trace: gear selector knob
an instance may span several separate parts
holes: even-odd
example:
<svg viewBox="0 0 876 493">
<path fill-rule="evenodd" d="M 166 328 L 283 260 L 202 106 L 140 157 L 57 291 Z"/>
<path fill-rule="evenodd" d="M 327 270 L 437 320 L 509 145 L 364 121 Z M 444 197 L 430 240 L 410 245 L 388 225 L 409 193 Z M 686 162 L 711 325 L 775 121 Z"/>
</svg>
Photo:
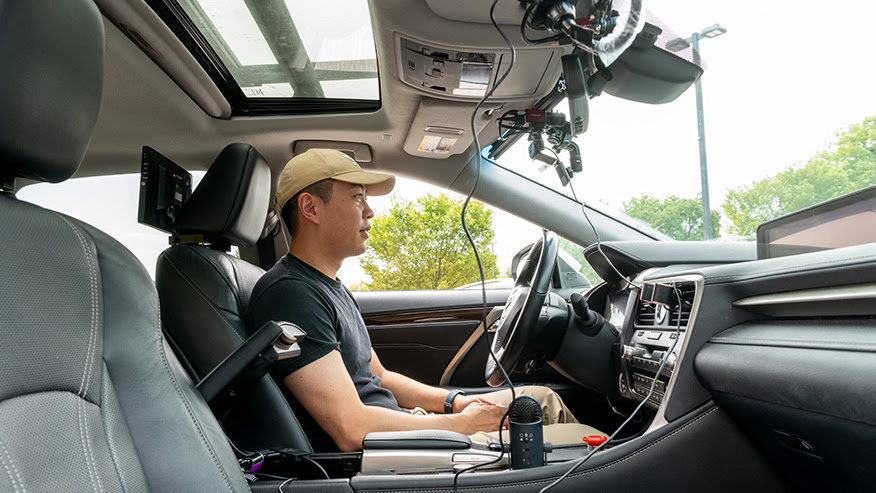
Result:
<svg viewBox="0 0 876 493">
<path fill-rule="evenodd" d="M 590 309 L 586 300 L 580 293 L 573 293 L 570 297 L 570 301 L 573 309 L 578 318 L 578 324 L 582 329 L 591 328 L 595 325 L 601 322 L 601 318 L 599 314 Z"/>
</svg>

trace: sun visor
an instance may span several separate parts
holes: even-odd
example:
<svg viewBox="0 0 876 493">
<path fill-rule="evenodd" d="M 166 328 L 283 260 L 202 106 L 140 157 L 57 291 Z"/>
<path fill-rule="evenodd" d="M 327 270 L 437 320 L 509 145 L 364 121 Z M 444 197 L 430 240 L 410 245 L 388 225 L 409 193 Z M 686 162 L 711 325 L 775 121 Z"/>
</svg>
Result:
<svg viewBox="0 0 876 493">
<path fill-rule="evenodd" d="M 403 149 L 410 155 L 435 159 L 445 159 L 451 155 L 458 154 L 469 148 L 473 141 L 471 133 L 471 113 L 475 105 L 471 104 L 429 99 L 424 99 L 420 104 L 416 115 L 408 133 Z M 478 133 L 493 119 L 487 113 L 500 105 L 487 103 L 481 106 L 476 122 Z"/>
</svg>

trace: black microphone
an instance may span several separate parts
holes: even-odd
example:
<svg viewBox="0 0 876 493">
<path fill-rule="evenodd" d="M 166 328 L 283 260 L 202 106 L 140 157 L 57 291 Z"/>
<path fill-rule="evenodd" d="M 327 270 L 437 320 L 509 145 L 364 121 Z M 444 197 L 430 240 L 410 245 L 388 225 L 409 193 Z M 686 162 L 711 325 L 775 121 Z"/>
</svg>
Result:
<svg viewBox="0 0 876 493">
<path fill-rule="evenodd" d="M 511 403 L 508 415 L 509 421 L 511 468 L 516 469 L 544 466 L 544 451 L 543 424 L 541 406 L 537 399 L 528 395 L 520 395 Z"/>
</svg>

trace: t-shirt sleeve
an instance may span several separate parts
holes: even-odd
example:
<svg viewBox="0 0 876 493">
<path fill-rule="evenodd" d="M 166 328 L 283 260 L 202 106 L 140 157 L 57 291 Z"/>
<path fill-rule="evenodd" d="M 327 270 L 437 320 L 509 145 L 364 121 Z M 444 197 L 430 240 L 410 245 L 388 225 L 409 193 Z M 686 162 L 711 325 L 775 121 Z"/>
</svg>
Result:
<svg viewBox="0 0 876 493">
<path fill-rule="evenodd" d="M 289 322 L 299 326 L 307 335 L 299 344 L 302 353 L 296 357 L 277 362 L 274 368 L 274 374 L 281 380 L 291 373 L 321 358 L 332 351 L 340 348 L 336 328 L 336 315 L 330 303 L 313 287 L 303 281 L 286 279 L 279 281 L 266 289 L 250 307 L 248 320 L 252 330 L 256 330 L 268 321 Z"/>
</svg>

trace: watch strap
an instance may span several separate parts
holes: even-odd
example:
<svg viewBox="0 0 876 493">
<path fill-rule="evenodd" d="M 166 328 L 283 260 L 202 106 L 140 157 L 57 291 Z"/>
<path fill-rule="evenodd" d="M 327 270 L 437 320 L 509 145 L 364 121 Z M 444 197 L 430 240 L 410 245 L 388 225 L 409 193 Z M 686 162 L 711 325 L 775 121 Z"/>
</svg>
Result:
<svg viewBox="0 0 876 493">
<path fill-rule="evenodd" d="M 457 395 L 464 395 L 462 396 L 468 395 L 463 390 L 454 389 L 449 392 L 445 400 L 444 405 L 444 414 L 452 414 L 452 406 L 453 402 Z"/>
</svg>

